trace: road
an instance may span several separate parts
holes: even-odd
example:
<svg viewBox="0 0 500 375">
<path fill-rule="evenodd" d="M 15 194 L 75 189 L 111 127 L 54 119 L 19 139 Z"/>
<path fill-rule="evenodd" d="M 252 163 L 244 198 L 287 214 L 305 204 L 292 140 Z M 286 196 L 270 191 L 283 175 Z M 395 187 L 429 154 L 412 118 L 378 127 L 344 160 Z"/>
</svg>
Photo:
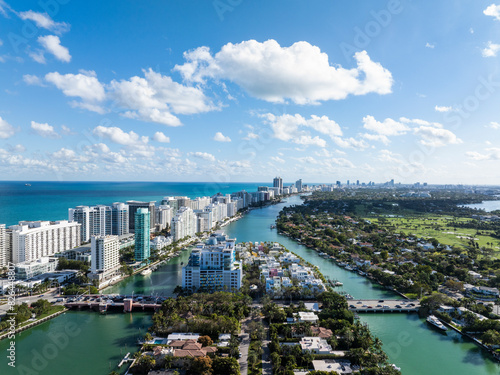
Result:
<svg viewBox="0 0 500 375">
<path fill-rule="evenodd" d="M 238 361 L 240 366 L 240 371 L 241 375 L 247 375 L 248 369 L 248 354 L 250 342 L 250 335 L 246 331 L 248 328 L 247 324 L 252 319 L 246 318 L 242 323 L 241 328 L 241 332 L 240 336 L 241 340 L 239 348 L 240 352 L 240 357 Z"/>
<path fill-rule="evenodd" d="M 28 304 L 34 303 L 40 299 L 46 299 L 50 302 L 55 302 L 58 297 L 59 299 L 58 288 L 53 289 L 49 290 L 41 295 L 37 295 L 25 297 L 16 297 L 15 304 L 19 305 L 25 302 Z M 2 304 L 0 307 L 0 317 L 5 316 L 10 306 L 7 304 Z"/>
</svg>

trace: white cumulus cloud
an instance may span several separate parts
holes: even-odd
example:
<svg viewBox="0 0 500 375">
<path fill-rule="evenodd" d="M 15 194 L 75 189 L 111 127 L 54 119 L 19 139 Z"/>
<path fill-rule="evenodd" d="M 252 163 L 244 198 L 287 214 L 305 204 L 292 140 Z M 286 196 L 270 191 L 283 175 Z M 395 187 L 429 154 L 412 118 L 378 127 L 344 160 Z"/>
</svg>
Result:
<svg viewBox="0 0 500 375">
<path fill-rule="evenodd" d="M 48 138 L 60 138 L 60 135 L 55 131 L 53 126 L 52 126 L 47 123 L 38 123 L 34 121 L 31 121 L 31 127 L 35 133 L 43 137 Z"/>
<path fill-rule="evenodd" d="M 23 80 L 27 85 L 44 86 L 43 82 L 41 78 L 35 75 L 34 75 L 27 74 L 23 75 Z"/>
<path fill-rule="evenodd" d="M 285 162 L 285 160 L 277 156 L 272 156 L 270 159 L 281 164 L 284 164 Z"/>
<path fill-rule="evenodd" d="M 45 49 L 45 50 L 53 55 L 59 60 L 65 62 L 71 62 L 71 56 L 68 49 L 60 44 L 61 42 L 58 36 L 52 35 L 48 35 L 46 36 L 39 36 L 38 41 Z"/>
<path fill-rule="evenodd" d="M 342 135 L 342 131 L 339 125 L 334 121 L 325 116 L 320 116 L 312 115 L 308 120 L 299 114 L 292 115 L 286 114 L 278 116 L 269 113 L 261 116 L 270 126 L 273 132 L 274 137 L 283 141 L 290 142 L 297 144 L 308 145 L 315 145 L 321 147 L 326 147 L 326 141 L 318 136 L 311 136 L 310 131 L 311 129 L 322 134 L 327 135 L 333 139 Z"/>
<path fill-rule="evenodd" d="M 16 129 L 10 124 L 5 120 L 0 117 L 0 137 L 1 139 L 5 139 L 9 138 L 15 134 Z"/>
<path fill-rule="evenodd" d="M 436 105 L 435 107 L 435 111 L 440 112 L 449 112 L 453 110 L 454 109 L 450 106 L 440 106 Z"/>
<path fill-rule="evenodd" d="M 128 133 L 117 127 L 113 127 L 97 126 L 93 131 L 94 134 L 100 137 L 106 138 L 113 142 L 121 145 L 132 146 L 140 144 L 147 144 L 149 140 L 148 137 L 143 136 L 141 137 L 136 133 L 132 131 L 128 132 Z"/>
<path fill-rule="evenodd" d="M 386 145 L 390 143 L 390 142 L 389 138 L 385 135 L 380 134 L 376 134 L 364 133 L 365 134 L 361 134 L 361 137 L 371 141 L 377 141 L 381 142 Z"/>
<path fill-rule="evenodd" d="M 298 104 L 316 104 L 322 101 L 343 99 L 350 95 L 362 95 L 370 93 L 386 94 L 391 93 L 393 81 L 392 74 L 379 63 L 372 61 L 366 51 L 357 52 L 354 57 L 357 63 L 355 68 L 347 69 L 329 61 L 328 55 L 315 46 L 303 41 L 295 43 L 289 47 L 282 47 L 274 40 L 268 40 L 262 43 L 254 40 L 248 40 L 237 44 L 227 43 L 213 56 L 208 47 L 200 47 L 184 54 L 186 61 L 183 65 L 177 65 L 174 69 L 180 72 L 186 81 L 203 83 L 207 78 L 227 80 L 234 82 L 254 97 L 270 102 L 279 103 L 289 99 Z"/>
<path fill-rule="evenodd" d="M 496 130 L 499 129 L 500 129 L 500 123 L 498 122 L 489 122 L 491 123 L 487 126 L 489 127 Z"/>
<path fill-rule="evenodd" d="M 427 146 L 437 147 L 441 147 L 450 144 L 459 144 L 464 142 L 453 133 L 446 129 L 429 126 L 421 126 L 413 130 L 415 134 L 421 137 L 420 143 Z"/>
<path fill-rule="evenodd" d="M 500 21 L 500 5 L 492 4 L 488 6 L 483 12 L 485 15 L 494 17 L 496 20 Z"/>
<path fill-rule="evenodd" d="M 154 140 L 161 143 L 168 143 L 170 142 L 170 138 L 166 136 L 163 132 L 156 132 L 153 137 Z"/>
<path fill-rule="evenodd" d="M 104 87 L 97 78 L 94 72 L 82 72 L 78 74 L 65 74 L 63 75 L 57 72 L 52 72 L 45 75 L 45 80 L 53 84 L 67 96 L 74 97 L 78 97 L 83 100 L 93 102 L 105 100 L 105 92 Z"/>
<path fill-rule="evenodd" d="M 205 160 L 213 162 L 216 160 L 214 156 L 212 154 L 204 152 L 189 152 L 188 155 Z"/>
<path fill-rule="evenodd" d="M 46 29 L 54 32 L 59 34 L 65 32 L 69 31 L 69 25 L 64 22 L 56 22 L 46 13 L 41 13 L 30 10 L 29 11 L 21 12 L 17 15 L 23 20 L 29 20 L 34 22 L 37 27 Z"/>
<path fill-rule="evenodd" d="M 386 136 L 395 136 L 404 134 L 410 130 L 408 126 L 402 123 L 389 118 L 387 118 L 382 122 L 377 121 L 373 116 L 369 115 L 363 118 L 363 127 L 368 130 L 372 131 L 378 134 Z"/>
<path fill-rule="evenodd" d="M 225 136 L 220 132 L 216 132 L 215 136 L 213 138 L 214 141 L 221 142 L 231 142 L 231 138 L 229 136 Z"/>
<path fill-rule="evenodd" d="M 173 81 L 171 77 L 160 74 L 150 69 L 144 71 L 145 78 L 136 76 L 132 77 L 128 80 L 112 81 L 109 86 L 109 94 L 111 98 L 115 100 L 117 105 L 125 110 L 124 116 L 150 122 L 154 122 L 170 126 L 181 126 L 181 121 L 173 114 L 193 114 L 207 112 L 216 109 L 210 102 L 201 89 L 197 87 L 186 86 Z"/>
<path fill-rule="evenodd" d="M 489 41 L 486 48 L 482 49 L 482 56 L 485 57 L 495 57 L 500 50 L 500 44 L 496 44 L 490 41 Z"/>
<path fill-rule="evenodd" d="M 488 148 L 486 149 L 487 153 L 483 154 L 475 151 L 466 152 L 466 156 L 474 160 L 480 161 L 487 160 L 500 160 L 500 148 Z"/>
</svg>

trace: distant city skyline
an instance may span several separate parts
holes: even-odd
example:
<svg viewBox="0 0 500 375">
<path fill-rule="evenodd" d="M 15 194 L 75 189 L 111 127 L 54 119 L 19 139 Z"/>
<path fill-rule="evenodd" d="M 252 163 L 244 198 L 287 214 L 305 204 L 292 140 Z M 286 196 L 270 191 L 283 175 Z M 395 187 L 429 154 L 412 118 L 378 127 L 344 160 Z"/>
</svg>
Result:
<svg viewBox="0 0 500 375">
<path fill-rule="evenodd" d="M 45 2 L 0 0 L 0 18 L 4 31 L 0 37 L 0 171 L 2 180 L 91 181 L 193 181 L 226 182 L 267 181 L 278 175 L 285 181 L 318 181 L 325 180 L 425 182 L 432 184 L 500 184 L 500 178 L 493 172 L 500 161 L 500 74 L 497 70 L 500 47 L 500 5 L 488 1 L 439 1 L 430 3 L 402 1 L 344 3 L 321 0 L 310 2 L 293 0 L 286 3 L 262 1 L 242 2 L 226 7 L 216 6 L 217 2 L 200 1 L 189 4 L 162 1 L 90 3 L 55 1 L 56 7 L 44 6 Z"/>
</svg>

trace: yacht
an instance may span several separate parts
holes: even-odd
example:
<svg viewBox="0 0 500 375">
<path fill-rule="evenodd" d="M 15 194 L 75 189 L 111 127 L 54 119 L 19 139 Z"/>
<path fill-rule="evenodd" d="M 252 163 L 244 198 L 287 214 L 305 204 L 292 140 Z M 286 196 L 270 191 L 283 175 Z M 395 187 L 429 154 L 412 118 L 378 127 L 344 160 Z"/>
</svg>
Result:
<svg viewBox="0 0 500 375">
<path fill-rule="evenodd" d="M 432 315 L 431 315 L 427 317 L 426 321 L 430 324 L 443 331 L 446 331 L 447 329 L 436 316 Z"/>
<path fill-rule="evenodd" d="M 148 269 L 143 270 L 141 273 L 141 275 L 146 276 L 152 273 L 152 270 L 148 268 Z"/>
</svg>

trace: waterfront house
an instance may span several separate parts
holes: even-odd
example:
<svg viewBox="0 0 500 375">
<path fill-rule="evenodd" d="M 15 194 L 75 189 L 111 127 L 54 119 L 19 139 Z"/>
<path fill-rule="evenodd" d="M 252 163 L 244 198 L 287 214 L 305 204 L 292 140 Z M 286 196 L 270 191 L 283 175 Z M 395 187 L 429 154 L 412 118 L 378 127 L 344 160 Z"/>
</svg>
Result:
<svg viewBox="0 0 500 375">
<path fill-rule="evenodd" d="M 324 338 L 316 337 L 303 337 L 299 343 L 303 352 L 309 352 L 312 354 L 332 354 L 332 348 L 327 342 Z"/>
<path fill-rule="evenodd" d="M 346 360 L 339 361 L 331 359 L 333 360 L 312 360 L 313 366 L 315 371 L 323 371 L 328 373 L 333 372 L 340 374 L 350 374 L 354 372 L 354 370 L 351 366 L 351 362 Z"/>
</svg>

